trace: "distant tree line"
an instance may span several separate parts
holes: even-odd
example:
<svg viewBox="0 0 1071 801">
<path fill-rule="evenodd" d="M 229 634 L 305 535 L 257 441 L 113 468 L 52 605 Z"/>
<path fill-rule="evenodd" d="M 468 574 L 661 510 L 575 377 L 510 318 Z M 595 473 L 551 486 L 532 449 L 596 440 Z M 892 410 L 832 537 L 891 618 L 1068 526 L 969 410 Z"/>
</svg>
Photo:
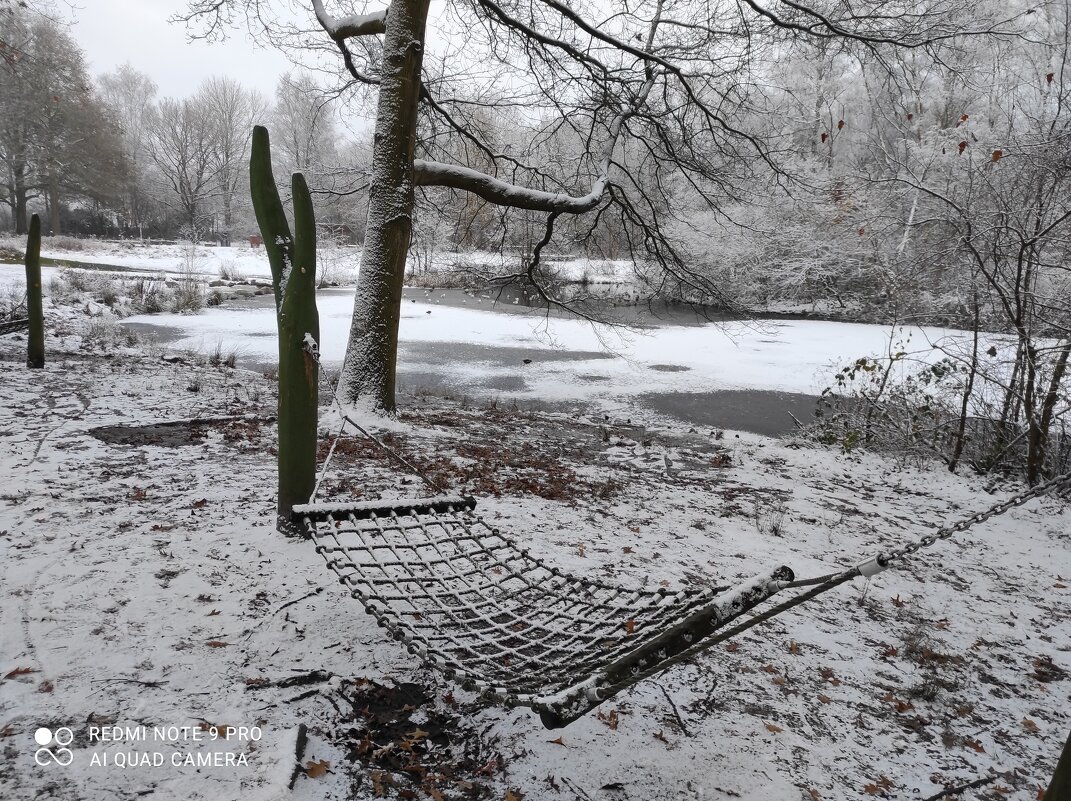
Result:
<svg viewBox="0 0 1071 801">
<path fill-rule="evenodd" d="M 160 98 L 153 79 L 127 64 L 94 80 L 87 74 L 84 53 L 60 22 L 26 8 L 16 6 L 0 10 L 0 173 L 0 198 L 7 213 L 0 223 L 19 235 L 26 232 L 30 213 L 41 212 L 46 233 L 119 237 L 215 240 L 225 245 L 256 230 L 248 195 L 248 149 L 253 124 L 270 121 L 282 173 L 304 170 L 314 186 L 322 186 L 320 219 L 347 239 L 360 234 L 343 221 L 359 215 L 346 207 L 360 201 L 338 187 L 346 183 L 336 165 L 342 152 L 350 164 L 361 161 L 361 145 L 338 141 L 335 106 L 309 74 L 295 71 L 279 78 L 273 103 L 230 77 L 210 77 L 188 98 Z"/>
</svg>

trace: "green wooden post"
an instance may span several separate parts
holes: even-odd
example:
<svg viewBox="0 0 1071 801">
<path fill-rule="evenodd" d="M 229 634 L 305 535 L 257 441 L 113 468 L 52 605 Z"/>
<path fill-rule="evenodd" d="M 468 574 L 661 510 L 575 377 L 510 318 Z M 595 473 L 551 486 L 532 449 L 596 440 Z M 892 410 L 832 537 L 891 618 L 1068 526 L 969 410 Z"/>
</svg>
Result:
<svg viewBox="0 0 1071 801">
<path fill-rule="evenodd" d="M 293 237 L 272 172 L 268 130 L 258 125 L 253 130 L 250 166 L 250 182 L 253 205 L 271 268 L 276 303 L 279 338 L 278 405 L 278 529 L 291 534 L 295 530 L 290 519 L 295 504 L 308 502 L 315 486 L 318 412 L 318 363 L 308 345 L 319 345 L 319 325 L 315 297 L 316 255 L 315 222 L 311 197 L 303 176 L 297 172 L 292 177 L 292 190 L 295 215 Z"/>
<path fill-rule="evenodd" d="M 27 366 L 31 368 L 43 368 L 45 363 L 42 288 L 40 261 L 41 229 L 40 217 L 34 213 L 31 218 L 25 254 L 26 287 L 29 324 L 27 355 Z"/>
<path fill-rule="evenodd" d="M 1055 770 L 1051 781 L 1044 797 L 1044 801 L 1071 801 L 1071 735 L 1069 735 Z"/>
</svg>

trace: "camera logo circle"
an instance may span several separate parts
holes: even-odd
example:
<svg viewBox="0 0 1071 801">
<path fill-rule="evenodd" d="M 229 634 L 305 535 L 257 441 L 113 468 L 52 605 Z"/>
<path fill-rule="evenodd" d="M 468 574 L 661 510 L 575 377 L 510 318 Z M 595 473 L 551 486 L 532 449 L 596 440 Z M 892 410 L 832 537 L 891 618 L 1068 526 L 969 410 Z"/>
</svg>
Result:
<svg viewBox="0 0 1071 801">
<path fill-rule="evenodd" d="M 67 746 L 73 742 L 73 731 L 67 727 L 58 728 L 54 732 L 48 728 L 42 727 L 36 730 L 34 734 L 34 740 L 41 747 L 35 753 L 34 758 L 36 763 L 41 766 L 47 765 L 51 762 L 61 766 L 69 766 L 73 760 L 73 752 Z M 54 743 L 59 747 L 54 749 L 44 746 L 50 746 Z"/>
</svg>

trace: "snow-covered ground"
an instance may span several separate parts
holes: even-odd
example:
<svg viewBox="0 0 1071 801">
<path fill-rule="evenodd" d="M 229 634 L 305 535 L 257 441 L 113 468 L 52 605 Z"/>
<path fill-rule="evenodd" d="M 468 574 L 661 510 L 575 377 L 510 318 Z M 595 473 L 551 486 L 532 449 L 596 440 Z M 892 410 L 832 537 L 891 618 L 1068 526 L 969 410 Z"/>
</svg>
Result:
<svg viewBox="0 0 1071 801">
<path fill-rule="evenodd" d="M 1071 509 L 1057 497 L 1036 501 L 925 551 L 907 567 L 844 587 L 623 693 L 561 732 L 547 732 L 529 711 L 488 707 L 414 663 L 331 579 L 311 545 L 274 532 L 274 385 L 267 377 L 104 338 L 76 307 L 49 310 L 48 365 L 38 372 L 24 368 L 24 340 L 0 337 L 4 374 L 0 413 L 0 799 L 462 799 L 754 799 L 930 798 L 946 788 L 987 780 L 959 798 L 1035 800 L 1050 773 L 1071 721 Z M 860 454 L 730 432 L 722 440 L 650 415 L 639 429 L 583 414 L 517 412 L 424 396 L 402 398 L 401 422 L 390 424 L 394 445 L 454 490 L 475 492 L 483 512 L 543 557 L 569 570 L 625 584 L 729 582 L 783 562 L 805 577 L 839 569 L 1005 496 L 1013 486 L 987 493 L 982 479 Z M 821 361 L 867 342 L 863 329 L 807 327 L 768 332 L 790 355 L 763 357 L 746 331 L 740 357 L 683 338 L 658 353 L 633 352 L 632 363 L 696 361 L 703 381 L 726 375 L 803 382 Z M 342 499 L 423 494 L 418 482 L 354 439 L 339 446 L 322 495 Z M 526 348 L 525 319 L 411 303 L 406 323 L 413 336 L 473 344 L 492 329 Z M 39 728 L 72 730 L 71 765 L 57 764 L 33 739 Z M 591 346 L 582 327 L 559 334 L 573 349 Z M 692 334 L 727 344 L 723 335 L 696 327 Z M 651 384 L 678 374 L 651 372 Z"/>
<path fill-rule="evenodd" d="M 239 276 L 243 278 L 270 278 L 270 270 L 264 249 L 242 242 L 226 247 L 203 243 L 148 243 L 135 240 L 121 241 L 45 237 L 42 242 L 41 256 L 90 265 L 106 265 L 153 274 L 163 272 L 177 275 L 192 274 L 212 279 L 221 276 Z M 554 262 L 550 269 L 562 280 L 597 284 L 622 283 L 631 279 L 633 272 L 630 262 L 577 258 Z M 441 251 L 433 254 L 429 268 L 430 275 L 459 268 L 487 271 L 499 268 L 510 259 L 494 253 Z M 342 284 L 352 283 L 356 276 L 360 255 L 360 247 L 325 245 L 319 249 L 320 270 L 327 270 L 329 281 Z M 0 237 L 0 249 L 21 252 L 25 245 L 24 238 Z"/>
</svg>

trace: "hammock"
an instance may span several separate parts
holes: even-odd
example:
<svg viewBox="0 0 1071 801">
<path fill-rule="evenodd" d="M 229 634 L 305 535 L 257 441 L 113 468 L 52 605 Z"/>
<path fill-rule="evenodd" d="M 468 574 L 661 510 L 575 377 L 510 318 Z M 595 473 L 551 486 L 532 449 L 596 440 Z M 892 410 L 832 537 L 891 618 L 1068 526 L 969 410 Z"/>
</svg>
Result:
<svg viewBox="0 0 1071 801">
<path fill-rule="evenodd" d="M 295 517 L 339 580 L 378 622 L 426 663 L 461 685 L 503 705 L 532 707 L 547 728 L 561 728 L 627 687 L 711 646 L 722 628 L 793 581 L 793 571 L 780 566 L 733 587 L 689 588 L 678 591 L 627 589 L 568 574 L 534 557 L 477 515 L 473 498 L 444 496 L 417 500 L 364 502 L 344 505 L 312 503 L 294 507 Z"/>
</svg>

